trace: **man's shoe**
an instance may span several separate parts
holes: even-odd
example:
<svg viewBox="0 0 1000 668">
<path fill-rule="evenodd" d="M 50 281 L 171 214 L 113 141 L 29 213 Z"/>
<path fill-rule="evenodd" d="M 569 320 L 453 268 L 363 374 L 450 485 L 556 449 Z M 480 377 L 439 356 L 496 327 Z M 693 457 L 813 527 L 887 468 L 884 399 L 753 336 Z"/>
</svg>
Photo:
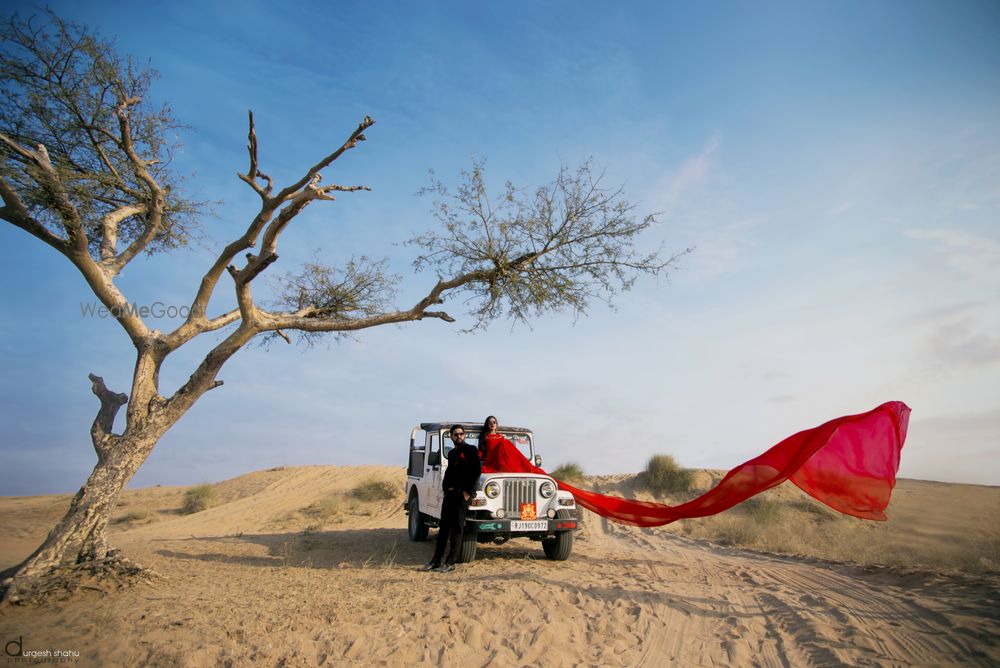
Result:
<svg viewBox="0 0 1000 668">
<path fill-rule="evenodd" d="M 450 572 L 455 570 L 455 566 L 447 563 L 443 565 L 434 569 L 435 572 L 444 573 Z"/>
<path fill-rule="evenodd" d="M 431 571 L 436 570 L 441 567 L 436 563 L 432 561 L 421 567 L 420 571 Z"/>
</svg>

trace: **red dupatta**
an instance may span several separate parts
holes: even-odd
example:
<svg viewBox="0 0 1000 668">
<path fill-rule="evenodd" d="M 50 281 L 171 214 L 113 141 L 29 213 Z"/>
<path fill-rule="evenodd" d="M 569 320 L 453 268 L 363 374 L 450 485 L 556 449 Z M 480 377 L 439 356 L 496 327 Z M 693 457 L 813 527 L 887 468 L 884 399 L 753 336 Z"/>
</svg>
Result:
<svg viewBox="0 0 1000 668">
<path fill-rule="evenodd" d="M 788 480 L 821 502 L 843 513 L 864 519 L 886 520 L 885 510 L 890 499 L 906 434 L 910 409 L 901 401 L 885 403 L 866 413 L 836 418 L 819 426 L 793 434 L 759 456 L 731 469 L 716 487 L 688 502 L 674 506 L 605 495 L 579 489 L 562 481 L 556 481 L 561 489 L 571 492 L 579 505 L 613 521 L 639 526 L 659 526 L 681 519 L 707 516 L 721 512 L 763 491 Z M 535 466 L 508 440 L 497 434 L 484 436 L 487 451 L 483 464 L 483 472 L 524 472 L 546 474 Z"/>
</svg>

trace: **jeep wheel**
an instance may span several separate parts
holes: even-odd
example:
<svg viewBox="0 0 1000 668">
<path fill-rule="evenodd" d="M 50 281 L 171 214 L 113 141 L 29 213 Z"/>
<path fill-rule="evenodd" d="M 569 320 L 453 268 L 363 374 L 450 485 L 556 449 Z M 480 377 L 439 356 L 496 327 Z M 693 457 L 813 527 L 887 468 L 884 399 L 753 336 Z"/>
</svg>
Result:
<svg viewBox="0 0 1000 668">
<path fill-rule="evenodd" d="M 474 561 L 477 550 L 477 532 L 474 530 L 470 530 L 468 526 L 463 531 L 458 560 L 458 563 L 468 563 Z"/>
<path fill-rule="evenodd" d="M 554 538 L 543 540 L 542 544 L 545 555 L 548 559 L 561 561 L 565 560 L 569 557 L 572 550 L 573 540 L 573 531 L 564 531 L 557 534 Z M 557 510 L 557 517 L 569 520 L 572 516 L 568 510 Z"/>
<path fill-rule="evenodd" d="M 410 500 L 408 507 L 409 514 L 408 525 L 408 536 L 411 541 L 420 542 L 427 540 L 429 528 L 425 520 L 425 515 L 420 512 L 418 498 L 415 494 Z"/>
</svg>

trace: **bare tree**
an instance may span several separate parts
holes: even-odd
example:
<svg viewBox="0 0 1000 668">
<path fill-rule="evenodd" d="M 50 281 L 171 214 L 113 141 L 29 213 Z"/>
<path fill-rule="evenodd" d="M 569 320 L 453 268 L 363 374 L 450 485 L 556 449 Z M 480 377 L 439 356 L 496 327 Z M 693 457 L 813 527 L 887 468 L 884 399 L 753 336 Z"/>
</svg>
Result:
<svg viewBox="0 0 1000 668">
<path fill-rule="evenodd" d="M 637 218 L 619 189 L 605 189 L 587 164 L 576 171 L 563 170 L 552 183 L 527 193 L 509 185 L 494 201 L 488 196 L 480 163 L 473 166 L 453 193 L 436 179 L 431 187 L 440 228 L 411 241 L 422 251 L 414 264 L 435 270 L 438 279 L 424 297 L 408 308 L 393 308 L 395 281 L 382 263 L 362 258 L 338 269 L 314 263 L 281 278 L 277 303 L 264 305 L 254 299 L 253 282 L 276 261 L 279 239 L 300 212 L 315 201 L 332 201 L 335 193 L 369 190 L 367 186 L 322 183 L 322 170 L 364 141 L 374 121 L 367 116 L 341 145 L 306 170 L 300 179 L 279 189 L 260 168 L 253 115 L 249 116 L 248 170 L 238 175 L 258 197 L 261 206 L 242 234 L 220 250 L 192 296 L 188 318 L 173 331 L 151 329 L 116 283 L 117 276 L 140 254 L 172 249 L 189 241 L 205 205 L 182 196 L 181 181 L 170 171 L 171 146 L 166 138 L 177 125 L 168 108 L 154 109 L 147 96 L 156 73 L 117 56 L 109 45 L 87 30 L 51 15 L 44 24 L 12 18 L 3 29 L 0 74 L 5 102 L 0 113 L 0 217 L 37 238 L 72 262 L 101 303 L 111 311 L 135 347 L 136 359 L 129 395 L 111 391 L 97 374 L 89 377 L 100 405 L 90 431 L 98 462 L 59 523 L 26 561 L 4 574 L 4 601 L 22 600 L 34 593 L 70 583 L 80 571 L 135 574 L 142 571 L 108 546 L 107 525 L 118 496 L 161 438 L 204 393 L 223 384 L 217 377 L 225 362 L 255 337 L 343 335 L 374 326 L 427 319 L 455 321 L 445 310 L 432 310 L 455 296 L 463 297 L 474 330 L 503 315 L 520 321 L 554 309 L 584 313 L 592 298 L 607 299 L 618 289 L 627 289 L 639 274 L 659 274 L 676 258 L 638 252 L 633 240 L 655 222 L 653 216 Z M 171 393 L 160 387 L 159 371 L 165 359 L 197 337 L 212 333 L 221 339 L 192 371 L 187 381 Z M 236 309 L 210 316 L 208 304 L 225 274 L 234 290 Z M 121 407 L 127 407 L 121 434 L 112 430 Z"/>
</svg>

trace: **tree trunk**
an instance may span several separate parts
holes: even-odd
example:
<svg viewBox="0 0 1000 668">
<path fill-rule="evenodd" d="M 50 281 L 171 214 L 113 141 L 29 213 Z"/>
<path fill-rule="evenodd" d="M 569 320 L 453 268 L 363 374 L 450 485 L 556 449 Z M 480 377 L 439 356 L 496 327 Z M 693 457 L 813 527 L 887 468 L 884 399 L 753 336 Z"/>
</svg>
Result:
<svg viewBox="0 0 1000 668">
<path fill-rule="evenodd" d="M 89 562 L 100 562 L 108 558 L 107 526 L 121 491 L 149 455 L 158 440 L 158 435 L 132 435 L 121 439 L 107 455 L 99 460 L 86 482 L 74 498 L 65 516 L 48 535 L 43 544 L 21 564 L 4 574 L 11 576 L 3 581 L 3 603 L 15 602 L 28 595 L 43 581 L 75 566 Z"/>
</svg>

